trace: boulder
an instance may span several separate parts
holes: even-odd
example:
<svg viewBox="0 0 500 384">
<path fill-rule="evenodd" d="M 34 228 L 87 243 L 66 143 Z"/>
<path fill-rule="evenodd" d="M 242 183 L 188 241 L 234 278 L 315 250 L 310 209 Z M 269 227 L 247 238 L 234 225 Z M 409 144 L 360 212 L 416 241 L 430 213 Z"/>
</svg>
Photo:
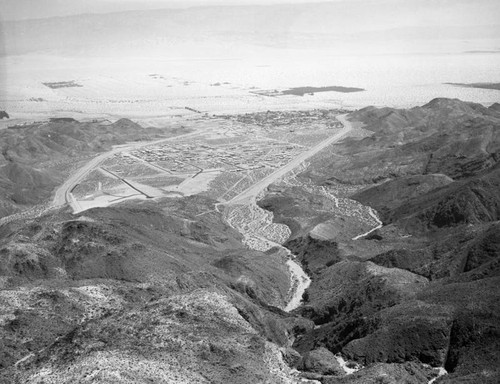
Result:
<svg viewBox="0 0 500 384">
<path fill-rule="evenodd" d="M 282 352 L 283 358 L 286 363 L 291 367 L 293 368 L 297 368 L 302 364 L 303 360 L 303 359 L 299 352 L 292 348 L 285 348 Z"/>
<path fill-rule="evenodd" d="M 453 319 L 452 311 L 441 306 L 416 302 L 406 303 L 382 311 L 380 315 L 382 319 L 376 331 L 362 338 L 351 341 L 341 350 L 345 355 L 364 364 L 369 364 L 377 362 L 402 363 L 406 361 L 417 360 L 435 366 L 443 366 L 446 361 Z"/>
<path fill-rule="evenodd" d="M 304 354 L 301 369 L 305 371 L 316 373 L 322 375 L 344 375 L 345 373 L 339 362 L 336 359 L 333 353 L 323 347 L 320 347 Z"/>
</svg>

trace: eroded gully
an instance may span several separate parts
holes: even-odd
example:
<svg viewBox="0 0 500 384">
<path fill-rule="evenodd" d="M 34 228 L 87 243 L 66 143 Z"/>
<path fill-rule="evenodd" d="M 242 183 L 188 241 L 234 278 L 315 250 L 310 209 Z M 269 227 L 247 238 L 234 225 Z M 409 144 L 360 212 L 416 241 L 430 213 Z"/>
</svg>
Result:
<svg viewBox="0 0 500 384">
<path fill-rule="evenodd" d="M 287 240 L 290 235 L 290 230 L 286 225 L 274 223 L 272 212 L 266 211 L 261 208 L 254 202 L 249 204 L 227 207 L 224 212 L 226 221 L 235 229 L 239 231 L 244 237 L 244 242 L 249 248 L 263 252 L 275 247 L 282 249 L 288 257 L 286 263 L 288 267 L 291 281 L 286 304 L 281 308 L 288 312 L 300 306 L 303 294 L 311 282 L 310 278 L 306 274 L 299 263 L 295 260 L 295 256 L 286 248 L 282 244 Z"/>
<path fill-rule="evenodd" d="M 244 242 L 249 248 L 260 251 L 266 251 L 274 247 L 278 247 L 287 253 L 288 259 L 286 263 L 289 269 L 290 277 L 290 286 L 287 303 L 281 308 L 288 312 L 298 308 L 301 304 L 303 294 L 310 284 L 311 280 L 296 260 L 296 256 L 290 252 L 287 248 L 282 245 L 290 235 L 291 231 L 286 225 L 273 223 L 273 213 L 262 209 L 254 201 L 249 204 L 226 207 L 224 211 L 224 216 L 229 225 L 241 233 L 244 238 Z M 359 367 L 351 367 L 340 354 L 335 356 L 337 361 L 345 372 L 347 374 L 351 374 L 357 371 Z"/>
</svg>

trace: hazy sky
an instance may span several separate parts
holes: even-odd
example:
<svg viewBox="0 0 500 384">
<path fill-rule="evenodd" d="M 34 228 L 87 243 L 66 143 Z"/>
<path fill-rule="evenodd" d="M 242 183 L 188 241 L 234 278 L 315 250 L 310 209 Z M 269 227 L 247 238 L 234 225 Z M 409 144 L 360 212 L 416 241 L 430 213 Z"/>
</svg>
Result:
<svg viewBox="0 0 500 384">
<path fill-rule="evenodd" d="M 170 8 L 182 8 L 194 6 L 227 5 L 242 5 L 257 4 L 262 5 L 300 3 L 311 4 L 313 7 L 315 2 L 330 2 L 350 4 L 355 2 L 362 5 L 364 3 L 379 4 L 393 3 L 395 8 L 403 8 L 410 9 L 418 7 L 434 8 L 445 7 L 447 15 L 441 15 L 445 18 L 454 13 L 463 12 L 464 7 L 470 6 L 475 12 L 482 16 L 471 15 L 476 20 L 471 20 L 471 24 L 490 24 L 500 13 L 492 12 L 499 10 L 500 0 L 315 0 L 191 0 L 0 0 L 0 19 L 7 20 L 18 19 L 41 18 L 53 16 L 61 16 L 85 13 L 97 13 L 143 9 Z"/>
<path fill-rule="evenodd" d="M 303 23 L 303 29 L 313 33 L 332 30 L 336 26 L 340 32 L 353 33 L 364 31 L 389 30 L 404 27 L 410 28 L 449 27 L 460 29 L 467 27 L 487 27 L 500 32 L 500 0 L 307 0 L 0 0 L 0 20 L 19 20 L 73 15 L 85 13 L 106 13 L 135 10 L 146 10 L 164 8 L 182 8 L 198 6 L 225 5 L 240 6 L 247 5 L 304 4 L 308 6 L 306 13 L 315 14 L 313 10 L 324 9 L 316 3 L 330 3 L 334 7 L 327 10 L 332 16 L 319 18 L 323 20 L 318 26 L 318 20 L 311 18 Z M 275 11 L 270 11 L 275 24 L 279 24 L 285 16 Z M 304 15 L 304 7 L 301 7 L 300 12 L 296 12 L 297 19 Z M 295 12 L 291 7 L 287 12 Z"/>
<path fill-rule="evenodd" d="M 6 20 L 36 18 L 42 18 L 54 16 L 61 16 L 85 13 L 96 13 L 144 9 L 169 8 L 183 8 L 197 6 L 226 5 L 267 5 L 272 4 L 311 3 L 314 1 L 302 0 L 0 0 L 0 17 Z M 340 2 L 346 0 L 320 0 L 317 2 Z M 352 1 L 373 1 L 371 0 L 349 0 Z"/>
</svg>

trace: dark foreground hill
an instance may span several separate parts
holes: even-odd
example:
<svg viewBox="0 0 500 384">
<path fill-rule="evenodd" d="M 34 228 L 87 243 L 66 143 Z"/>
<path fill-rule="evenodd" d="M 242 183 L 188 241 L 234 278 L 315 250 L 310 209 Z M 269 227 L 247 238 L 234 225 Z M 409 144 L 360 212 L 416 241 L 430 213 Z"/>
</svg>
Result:
<svg viewBox="0 0 500 384">
<path fill-rule="evenodd" d="M 0 378 L 5 382 L 38 383 L 42 382 L 75 383 L 92 377 L 92 382 L 199 382 L 284 383 L 287 369 L 281 358 L 295 329 L 308 328 L 309 321 L 286 315 L 277 308 L 285 304 L 289 287 L 288 269 L 284 263 L 285 255 L 277 250 L 264 254 L 246 249 L 241 242 L 241 236 L 226 224 L 218 213 L 196 216 L 212 207 L 213 201 L 195 198 L 157 203 L 130 204 L 114 208 L 95 209 L 75 217 L 63 212 L 24 223 L 15 221 L 2 227 L 0 244 L 1 308 Z"/>
<path fill-rule="evenodd" d="M 17 126 L 0 131 L 0 218 L 44 201 L 49 198 L 53 189 L 66 177 L 72 166 L 78 165 L 78 161 L 88 161 L 91 156 L 110 149 L 112 145 L 142 140 L 150 140 L 176 134 L 175 130 L 162 130 L 154 128 L 145 129 L 130 120 L 122 119 L 112 124 L 87 123 L 79 122 L 73 119 L 52 119 L 48 122 L 22 126 Z"/>
</svg>

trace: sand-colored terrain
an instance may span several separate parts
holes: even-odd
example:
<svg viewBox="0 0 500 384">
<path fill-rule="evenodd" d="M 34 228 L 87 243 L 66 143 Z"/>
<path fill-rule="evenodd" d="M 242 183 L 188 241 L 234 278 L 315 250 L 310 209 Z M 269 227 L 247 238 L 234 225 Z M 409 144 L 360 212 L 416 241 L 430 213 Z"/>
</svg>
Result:
<svg viewBox="0 0 500 384">
<path fill-rule="evenodd" d="M 145 124 L 158 126 L 177 121 L 180 116 L 190 118 L 200 113 L 239 113 L 272 110 L 314 109 L 341 106 L 356 108 L 368 105 L 411 106 L 425 102 L 435 97 L 450 97 L 490 104 L 498 100 L 498 90 L 457 87 L 443 82 L 469 82 L 488 81 L 496 75 L 499 62 L 498 55 L 486 54 L 438 56 L 400 55 L 379 57 L 375 56 L 346 56 L 330 50 L 312 48 L 304 53 L 291 49 L 273 50 L 260 47 L 250 47 L 225 53 L 220 49 L 203 49 L 204 57 L 192 57 L 198 47 L 178 47 L 177 57 L 165 56 L 164 52 L 150 52 L 151 58 L 141 58 L 137 56 L 96 56 L 78 57 L 69 55 L 29 54 L 2 58 L 0 62 L 0 73 L 6 74 L 0 97 L 0 109 L 9 113 L 10 119 L 0 120 L 0 128 L 17 123 L 42 120 L 50 116 L 71 116 L 77 119 L 116 119 L 126 117 Z M 330 86 L 359 87 L 366 91 L 352 93 L 324 92 L 303 95 L 266 96 L 267 92 L 305 86 L 326 87 Z M 64 81 L 77 83 L 78 87 L 49 88 L 46 84 Z M 477 62 L 481 62 L 481 72 L 477 71 Z"/>
</svg>

